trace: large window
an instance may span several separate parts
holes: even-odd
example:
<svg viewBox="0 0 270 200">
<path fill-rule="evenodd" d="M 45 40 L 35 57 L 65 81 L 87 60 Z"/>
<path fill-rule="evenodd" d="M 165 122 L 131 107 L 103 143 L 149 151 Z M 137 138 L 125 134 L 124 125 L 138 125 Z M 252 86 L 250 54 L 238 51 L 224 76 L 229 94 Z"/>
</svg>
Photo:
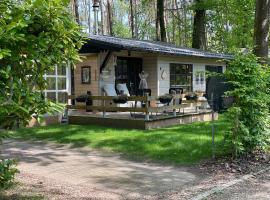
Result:
<svg viewBox="0 0 270 200">
<path fill-rule="evenodd" d="M 55 102 L 64 103 L 68 102 L 67 101 L 68 87 L 67 71 L 67 67 L 64 65 L 60 66 L 56 66 L 53 70 L 49 72 L 45 75 L 45 79 L 47 80 L 47 88 L 44 92 L 45 96 L 45 98 Z"/>
<path fill-rule="evenodd" d="M 187 90 L 188 91 L 192 91 L 192 65 L 190 64 L 183 64 L 171 63 L 170 66 L 170 84 L 171 88 L 182 88 Z"/>
</svg>

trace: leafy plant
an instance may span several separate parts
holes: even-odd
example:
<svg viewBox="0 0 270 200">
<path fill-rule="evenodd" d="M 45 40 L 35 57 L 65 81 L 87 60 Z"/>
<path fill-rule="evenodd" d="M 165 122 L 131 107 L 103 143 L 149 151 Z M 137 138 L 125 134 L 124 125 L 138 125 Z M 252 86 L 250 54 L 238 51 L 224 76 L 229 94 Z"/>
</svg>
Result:
<svg viewBox="0 0 270 200">
<path fill-rule="evenodd" d="M 57 65 L 70 63 L 71 65 L 80 60 L 78 52 L 82 45 L 84 36 L 81 32 L 81 29 L 75 21 L 68 8 L 69 1 L 49 0 L 44 0 L 22 1 L 19 3 L 15 0 L 2 0 L 0 3 L 0 74 L 0 127 L 5 128 L 11 128 L 16 125 L 25 125 L 33 114 L 42 114 L 47 112 L 50 106 L 45 100 L 42 92 L 46 87 L 47 83 L 43 76 Z"/>
<path fill-rule="evenodd" d="M 269 102 L 270 98 L 269 87 L 269 82 L 270 72 L 269 68 L 258 63 L 256 58 L 252 53 L 247 55 L 238 55 L 234 60 L 230 62 L 225 73 L 226 77 L 233 86 L 233 90 L 226 93 L 234 98 L 234 104 L 228 111 L 229 119 L 232 126 L 232 128 L 229 132 L 228 138 L 235 148 L 234 154 L 245 152 L 250 152 L 258 149 L 263 150 L 269 145 L 269 128 L 270 122 L 269 117 Z"/>
<path fill-rule="evenodd" d="M 16 167 L 16 161 L 14 160 L 9 159 L 5 159 L 1 160 L 0 158 L 0 189 L 4 189 L 12 185 L 13 182 L 15 177 L 15 174 L 19 172 L 17 168 Z"/>
</svg>

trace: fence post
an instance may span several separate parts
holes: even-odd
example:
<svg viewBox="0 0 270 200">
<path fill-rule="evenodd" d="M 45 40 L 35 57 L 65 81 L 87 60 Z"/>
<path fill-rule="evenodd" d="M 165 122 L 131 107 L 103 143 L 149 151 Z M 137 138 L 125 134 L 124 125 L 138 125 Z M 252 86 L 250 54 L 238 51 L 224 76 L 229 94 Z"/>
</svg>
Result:
<svg viewBox="0 0 270 200">
<path fill-rule="evenodd" d="M 107 117 L 106 116 L 106 111 L 104 110 L 105 109 L 106 105 L 104 98 L 102 101 L 103 107 L 104 108 L 103 110 L 103 118 Z"/>
<path fill-rule="evenodd" d="M 176 117 L 176 109 L 173 109 L 173 116 Z"/>
<path fill-rule="evenodd" d="M 214 96 L 212 92 L 211 95 L 211 101 L 212 107 L 211 105 L 212 110 L 211 114 L 212 112 L 212 159 L 215 159 L 215 136 L 214 121 L 214 100 L 213 96 Z"/>
<path fill-rule="evenodd" d="M 148 121 L 150 120 L 148 108 L 149 108 L 149 101 L 148 103 L 149 99 L 149 95 L 147 91 L 146 93 L 146 101 L 145 105 L 146 111 L 145 120 Z"/>
</svg>

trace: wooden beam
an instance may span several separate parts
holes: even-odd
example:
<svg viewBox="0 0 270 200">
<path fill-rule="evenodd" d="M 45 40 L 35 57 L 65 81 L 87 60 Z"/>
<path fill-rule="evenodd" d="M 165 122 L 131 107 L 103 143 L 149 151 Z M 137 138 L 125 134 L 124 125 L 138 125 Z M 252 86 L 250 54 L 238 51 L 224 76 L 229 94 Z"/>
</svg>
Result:
<svg viewBox="0 0 270 200">
<path fill-rule="evenodd" d="M 105 60 L 104 58 L 103 62 L 100 67 L 100 74 L 102 71 L 106 66 L 112 53 L 112 52 L 110 49 L 106 55 Z"/>
<path fill-rule="evenodd" d="M 111 100 L 111 101 L 117 98 L 117 96 L 89 96 L 88 98 L 92 100 Z M 128 96 L 127 99 L 129 101 L 145 101 L 148 99 L 144 96 Z M 68 95 L 68 99 L 74 99 L 76 98 L 75 95 Z"/>
</svg>

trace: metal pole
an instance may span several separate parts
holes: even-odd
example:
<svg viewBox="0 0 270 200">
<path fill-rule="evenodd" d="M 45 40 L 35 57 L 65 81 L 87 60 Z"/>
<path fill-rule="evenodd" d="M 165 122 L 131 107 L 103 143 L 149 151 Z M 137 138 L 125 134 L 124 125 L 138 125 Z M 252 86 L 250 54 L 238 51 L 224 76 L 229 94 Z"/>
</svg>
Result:
<svg viewBox="0 0 270 200">
<path fill-rule="evenodd" d="M 149 103 L 148 99 L 149 101 L 149 95 L 147 91 L 146 94 L 146 98 L 145 107 L 146 109 L 145 120 L 148 121 L 150 120 L 149 111 L 148 112 Z"/>
<path fill-rule="evenodd" d="M 214 119 L 214 104 L 213 93 L 211 93 L 211 102 L 212 106 L 211 104 L 212 114 L 212 159 L 215 159 L 215 134 Z"/>
<path fill-rule="evenodd" d="M 94 34 L 97 35 L 98 35 L 98 18 L 99 4 L 99 0 L 94 0 L 93 3 L 94 18 Z"/>
</svg>

